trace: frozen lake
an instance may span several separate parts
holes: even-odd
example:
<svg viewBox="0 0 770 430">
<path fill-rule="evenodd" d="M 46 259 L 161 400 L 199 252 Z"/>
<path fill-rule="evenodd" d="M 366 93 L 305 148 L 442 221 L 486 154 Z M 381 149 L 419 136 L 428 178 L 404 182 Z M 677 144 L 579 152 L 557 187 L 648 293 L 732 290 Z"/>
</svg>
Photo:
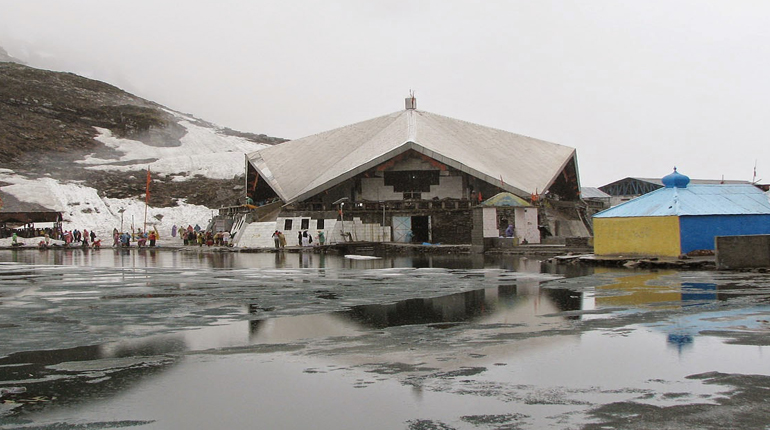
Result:
<svg viewBox="0 0 770 430">
<path fill-rule="evenodd" d="M 551 265 L 534 257 L 402 256 L 363 260 L 311 253 L 184 252 L 167 250 L 84 250 L 0 251 L 0 429 L 100 429 L 104 428 L 183 429 L 199 428 L 372 429 L 706 428 L 727 421 L 737 428 L 766 428 L 770 422 L 764 403 L 770 379 L 769 351 L 770 311 L 768 275 L 712 272 L 636 271 Z"/>
</svg>

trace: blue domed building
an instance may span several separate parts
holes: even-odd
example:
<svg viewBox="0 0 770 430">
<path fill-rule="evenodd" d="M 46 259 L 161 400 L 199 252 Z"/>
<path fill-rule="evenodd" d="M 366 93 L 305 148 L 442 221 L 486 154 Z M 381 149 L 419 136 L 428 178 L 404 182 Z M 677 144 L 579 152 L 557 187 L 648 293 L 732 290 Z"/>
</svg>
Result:
<svg viewBox="0 0 770 430">
<path fill-rule="evenodd" d="M 664 187 L 622 204 L 596 214 L 593 218 L 594 234 L 594 251 L 596 255 L 609 256 L 651 256 L 674 257 L 698 250 L 711 250 L 715 248 L 714 237 L 719 236 L 770 234 L 770 203 L 766 194 L 760 189 L 750 184 L 702 184 L 690 185 L 690 179 L 675 170 L 661 180 Z"/>
</svg>

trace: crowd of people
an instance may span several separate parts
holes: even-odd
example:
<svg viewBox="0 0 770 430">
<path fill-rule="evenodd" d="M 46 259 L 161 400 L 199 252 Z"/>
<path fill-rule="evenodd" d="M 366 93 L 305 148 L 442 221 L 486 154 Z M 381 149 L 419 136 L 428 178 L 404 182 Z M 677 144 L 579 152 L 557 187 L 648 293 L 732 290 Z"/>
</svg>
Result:
<svg viewBox="0 0 770 430">
<path fill-rule="evenodd" d="M 155 229 L 148 231 L 143 231 L 139 229 L 135 232 L 130 233 L 128 232 L 120 232 L 116 227 L 112 232 L 113 238 L 113 247 L 130 247 L 132 242 L 136 242 L 138 247 L 155 247 L 159 236 L 157 229 Z"/>
<path fill-rule="evenodd" d="M 65 247 L 71 247 L 76 246 L 86 248 L 92 247 L 98 249 L 101 245 L 101 240 L 97 239 L 97 235 L 95 231 L 89 231 L 86 229 L 80 230 L 76 229 L 72 230 L 66 230 L 60 233 L 55 229 L 45 228 L 47 229 L 36 229 L 34 234 L 23 236 L 14 230 L 11 234 L 11 245 L 15 247 L 24 245 L 24 243 L 19 241 L 19 237 L 28 237 L 26 238 L 39 237 L 43 238 L 36 244 L 40 248 L 47 248 L 54 245 L 51 240 L 63 241 Z M 61 246 L 59 243 L 55 246 Z"/>
<path fill-rule="evenodd" d="M 171 234 L 173 238 L 178 236 L 183 240 L 184 245 L 190 246 L 194 245 L 203 246 L 223 246 L 227 247 L 232 246 L 232 238 L 229 231 L 219 231 L 215 232 L 211 231 L 204 231 L 197 223 L 196 226 L 188 225 L 187 228 L 174 226 L 173 225 Z"/>
<path fill-rule="evenodd" d="M 26 238 L 43 237 L 46 233 L 51 238 L 59 240 L 61 235 L 60 229 L 56 228 L 35 228 L 33 224 L 28 224 L 20 228 L 11 228 L 5 225 L 0 226 L 0 238 L 6 238 L 11 237 L 15 234 L 19 238 Z"/>
<path fill-rule="evenodd" d="M 38 245 L 40 248 L 57 247 L 69 247 L 100 248 L 102 243 L 95 230 L 77 229 L 61 231 L 49 228 L 36 229 L 32 226 L 25 226 L 24 230 L 10 229 L 2 232 L 12 239 L 11 246 L 25 246 L 21 238 L 40 238 Z M 185 246 L 221 246 L 228 247 L 233 246 L 232 241 L 233 237 L 229 231 L 211 231 L 202 229 L 199 225 L 178 227 L 174 225 L 171 230 L 171 237 L 182 241 Z M 144 231 L 139 229 L 128 231 L 121 231 L 115 227 L 112 232 L 112 246 L 117 248 L 140 247 L 156 247 L 161 236 L 156 227 Z M 297 231 L 296 245 L 302 247 L 310 247 L 325 244 L 324 232 L 319 230 L 316 236 L 306 230 Z M 273 235 L 276 249 L 287 247 L 287 239 L 283 232 L 276 230 Z"/>
<path fill-rule="evenodd" d="M 101 239 L 98 240 L 96 232 L 92 229 L 90 232 L 86 229 L 81 230 L 75 229 L 70 231 L 68 230 L 63 232 L 60 239 L 64 241 L 66 246 L 71 246 L 74 244 L 86 248 L 90 246 L 95 248 L 99 248 L 101 244 Z M 49 236 L 45 235 L 44 242 L 40 242 L 39 246 L 49 246 Z"/>
</svg>

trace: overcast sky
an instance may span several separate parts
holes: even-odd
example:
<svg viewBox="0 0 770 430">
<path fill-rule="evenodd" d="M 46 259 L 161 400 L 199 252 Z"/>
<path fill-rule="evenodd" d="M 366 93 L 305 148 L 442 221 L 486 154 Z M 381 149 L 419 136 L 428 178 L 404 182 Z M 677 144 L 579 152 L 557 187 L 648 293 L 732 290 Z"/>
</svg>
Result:
<svg viewBox="0 0 770 430">
<path fill-rule="evenodd" d="M 0 47 L 32 66 L 68 71 L 108 82 L 135 94 L 223 126 L 285 138 L 298 138 L 400 110 L 410 89 L 416 92 L 419 109 L 575 147 L 583 186 L 600 186 L 627 176 L 662 177 L 675 167 L 692 178 L 751 180 L 756 161 L 758 178 L 770 183 L 770 148 L 768 141 L 770 118 L 770 2 L 730 0 L 584 1 L 335 0 L 218 1 L 0 0 Z"/>
</svg>

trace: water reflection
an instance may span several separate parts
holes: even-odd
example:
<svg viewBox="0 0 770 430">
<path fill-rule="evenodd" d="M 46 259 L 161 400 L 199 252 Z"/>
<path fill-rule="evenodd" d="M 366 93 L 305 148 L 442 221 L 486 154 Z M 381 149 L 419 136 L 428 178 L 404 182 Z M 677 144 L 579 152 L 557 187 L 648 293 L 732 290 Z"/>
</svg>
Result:
<svg viewBox="0 0 770 430">
<path fill-rule="evenodd" d="M 685 282 L 681 284 L 681 300 L 686 303 L 688 302 L 715 301 L 718 299 L 717 288 L 716 284 L 712 283 L 705 283 Z"/>
<path fill-rule="evenodd" d="M 10 407 L 0 412 L 0 419 L 12 408 L 16 413 L 26 410 L 35 410 L 53 400 L 58 408 L 91 402 L 113 396 L 172 366 L 175 361 L 164 354 L 183 351 L 185 346 L 180 337 L 163 337 L 122 343 L 117 348 L 106 345 L 84 346 L 67 349 L 19 352 L 0 358 L 0 384 L 23 387 L 24 391 L 0 402 Z"/>
<path fill-rule="evenodd" d="M 597 268 L 595 273 L 605 275 L 614 275 L 615 282 L 591 289 L 587 289 L 582 298 L 582 310 L 612 309 L 617 310 L 628 309 L 632 311 L 653 307 L 657 310 L 693 310 L 745 294 L 736 292 L 734 286 L 719 286 L 715 283 L 686 281 L 681 272 L 670 270 L 634 272 Z M 713 321 L 698 314 L 675 317 L 670 324 L 652 326 L 652 330 L 664 332 L 666 345 L 680 354 L 692 349 L 695 343 L 699 341 L 699 333 L 704 330 L 719 330 L 723 321 L 733 321 L 736 327 L 760 327 L 750 318 L 751 312 L 744 309 L 736 309 L 732 311 L 716 313 Z M 612 314 L 589 314 L 581 316 L 585 319 L 611 318 Z"/>
<path fill-rule="evenodd" d="M 442 328 L 449 324 L 467 322 L 476 322 L 486 324 L 522 324 L 535 323 L 538 317 L 565 311 L 581 310 L 581 294 L 568 290 L 541 289 L 536 282 L 522 282 L 522 285 L 504 285 L 494 288 L 482 289 L 432 298 L 407 299 L 390 304 L 352 306 L 349 310 L 336 313 L 277 318 L 265 320 L 255 320 L 250 323 L 251 342 L 277 343 L 331 336 L 350 336 L 367 329 L 379 329 L 409 325 L 433 325 L 437 328 Z M 250 312 L 257 312 L 256 307 L 250 307 Z M 565 316 L 567 320 L 578 316 Z"/>
<path fill-rule="evenodd" d="M 112 407 L 105 415 L 158 420 L 157 428 L 192 428 L 175 424 L 181 415 L 196 421 L 226 411 L 229 418 L 243 416 L 272 401 L 258 416 L 275 424 L 265 428 L 286 428 L 286 413 L 301 397 L 306 404 L 332 398 L 324 416 L 339 417 L 358 414 L 356 426 L 331 425 L 327 428 L 361 428 L 374 410 L 401 413 L 391 429 L 431 407 L 429 416 L 455 418 L 457 408 L 466 408 L 464 414 L 500 414 L 540 407 L 544 416 L 557 416 L 552 408 L 584 406 L 591 395 L 620 402 L 634 399 L 657 383 L 662 393 L 691 392 L 699 385 L 684 376 L 705 371 L 750 371 L 767 368 L 760 351 L 749 357 L 746 351 L 697 335 L 702 329 L 740 325 L 752 330 L 762 326 L 757 315 L 767 309 L 699 313 L 696 306 L 722 299 L 720 287 L 674 271 L 640 272 L 598 270 L 611 282 L 598 288 L 546 288 L 540 282 L 554 278 L 540 273 L 578 274 L 583 269 L 548 265 L 535 258 L 431 256 L 398 256 L 365 261 L 312 253 L 187 253 L 152 250 L 92 252 L 75 251 L 27 253 L 45 261 L 109 267 L 85 272 L 81 268 L 7 263 L 0 280 L 17 277 L 15 287 L 41 290 L 17 295 L 8 287 L 2 291 L 6 316 L 13 311 L 26 332 L 7 324 L 5 345 L 18 338 L 40 339 L 55 326 L 66 326 L 61 337 L 76 337 L 87 331 L 119 341 L 54 350 L 14 352 L 0 359 L 0 386 L 25 386 L 29 394 L 12 399 L 27 402 L 13 410 L 34 424 L 59 412 L 63 422 L 99 422 L 105 405 Z M 597 309 L 641 309 L 688 309 L 656 317 L 654 326 L 579 325 L 580 320 L 594 317 L 581 311 Z M 9 352 L 30 347 L 29 339 L 9 346 Z M 253 428 L 251 422 L 224 428 Z M 498 402 L 484 410 L 483 402 Z M 369 397 L 380 389 L 381 399 Z M 166 406 L 179 399 L 174 410 Z"/>
<path fill-rule="evenodd" d="M 13 250 L 0 250 L 0 262 L 11 262 L 35 265 L 52 265 L 139 268 L 172 267 L 225 269 L 250 268 L 300 269 L 317 268 L 364 270 L 398 268 L 486 269 L 493 268 L 519 272 L 560 274 L 567 277 L 584 276 L 593 273 L 593 267 L 577 265 L 560 265 L 549 263 L 535 257 L 472 254 L 466 255 L 415 254 L 411 255 L 386 255 L 377 260 L 362 260 L 348 259 L 338 255 L 330 255 L 311 252 L 264 252 L 248 253 L 224 251 L 217 252 L 204 248 L 191 247 L 182 249 L 122 248 L 83 249 Z"/>
<path fill-rule="evenodd" d="M 676 307 L 695 306 L 719 300 L 717 284 L 713 283 L 683 282 L 677 271 L 668 270 L 653 272 L 644 272 L 631 274 L 604 269 L 596 269 L 596 274 L 617 274 L 615 283 L 604 285 L 596 288 L 593 304 L 594 308 L 631 307 L 658 305 Z M 586 305 L 587 310 L 592 306 Z"/>
<path fill-rule="evenodd" d="M 681 333 L 670 333 L 667 337 L 667 342 L 678 350 L 681 354 L 686 347 L 692 347 L 694 340 L 694 336 L 689 334 Z"/>
<path fill-rule="evenodd" d="M 19 352 L 0 359 L 0 383 L 13 381 L 26 387 L 30 396 L 56 392 L 58 405 L 73 405 L 115 395 L 170 366 L 177 361 L 169 356 L 186 352 L 260 344 L 290 343 L 302 340 L 357 336 L 378 329 L 409 325 L 431 325 L 435 328 L 444 328 L 443 324 L 470 322 L 485 324 L 520 324 L 531 323 L 540 315 L 566 310 L 580 309 L 580 296 L 565 290 L 551 290 L 541 289 L 538 282 L 524 280 L 517 284 L 509 284 L 439 297 L 403 300 L 391 304 L 354 306 L 345 311 L 322 314 L 306 315 L 239 322 L 228 322 L 199 329 L 91 346 L 54 350 Z M 258 314 L 262 309 L 254 304 L 243 309 L 244 314 Z M 319 297 L 328 300 L 335 299 L 330 293 L 318 290 Z M 28 402 L 26 407 L 32 407 L 33 402 Z"/>
</svg>

